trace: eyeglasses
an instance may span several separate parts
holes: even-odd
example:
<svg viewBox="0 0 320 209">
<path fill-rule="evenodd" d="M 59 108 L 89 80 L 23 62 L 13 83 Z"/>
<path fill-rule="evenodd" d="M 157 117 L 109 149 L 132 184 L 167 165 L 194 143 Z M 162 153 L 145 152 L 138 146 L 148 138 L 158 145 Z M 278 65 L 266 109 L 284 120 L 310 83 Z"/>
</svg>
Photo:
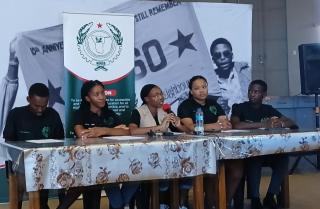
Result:
<svg viewBox="0 0 320 209">
<path fill-rule="evenodd" d="M 214 52 L 212 56 L 213 59 L 218 59 L 222 58 L 222 54 L 223 56 L 223 57 L 227 58 L 231 58 L 232 56 L 232 52 L 230 51 L 225 51 L 221 52 Z"/>
</svg>

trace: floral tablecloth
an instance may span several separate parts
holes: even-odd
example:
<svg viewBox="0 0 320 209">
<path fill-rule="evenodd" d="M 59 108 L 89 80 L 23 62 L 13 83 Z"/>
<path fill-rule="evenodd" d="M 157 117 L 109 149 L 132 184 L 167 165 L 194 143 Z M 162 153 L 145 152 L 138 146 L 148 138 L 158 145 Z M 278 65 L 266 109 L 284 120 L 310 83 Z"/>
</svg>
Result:
<svg viewBox="0 0 320 209">
<path fill-rule="evenodd" d="M 7 159 L 14 159 L 16 162 L 18 156 L 22 156 L 24 167 L 27 191 L 36 191 L 40 189 L 55 189 L 118 182 L 189 177 L 195 176 L 208 173 L 212 174 L 216 174 L 216 156 L 214 142 L 209 138 L 184 135 L 166 137 L 158 136 L 152 138 L 148 137 L 141 139 L 128 140 L 92 139 L 66 139 L 63 141 L 55 143 L 38 143 L 22 142 L 0 143 L 0 154 Z"/>
<path fill-rule="evenodd" d="M 199 137 L 190 135 L 146 137 L 132 140 L 88 139 L 66 139 L 60 142 L 50 143 L 10 142 L 11 143 L 0 142 L 0 156 L 17 162 L 21 161 L 20 165 L 15 169 L 19 172 L 25 172 L 27 191 L 36 191 L 40 189 L 55 189 L 118 182 L 189 177 L 205 174 L 216 174 L 216 160 L 246 158 L 254 156 L 302 151 L 306 152 L 320 149 L 320 131 L 265 130 L 245 131 L 239 131 L 233 130 L 233 132 L 225 132 Z"/>
<path fill-rule="evenodd" d="M 293 131 L 283 129 L 285 130 L 252 130 L 248 131 L 240 130 L 238 131 L 234 130 L 228 133 L 220 133 L 209 136 L 209 137 L 216 142 L 217 152 L 217 159 L 234 159 L 245 158 L 262 155 L 296 152 L 305 151 L 303 152 L 318 150 L 320 149 L 320 132 L 315 130 L 306 131 L 300 130 Z"/>
</svg>

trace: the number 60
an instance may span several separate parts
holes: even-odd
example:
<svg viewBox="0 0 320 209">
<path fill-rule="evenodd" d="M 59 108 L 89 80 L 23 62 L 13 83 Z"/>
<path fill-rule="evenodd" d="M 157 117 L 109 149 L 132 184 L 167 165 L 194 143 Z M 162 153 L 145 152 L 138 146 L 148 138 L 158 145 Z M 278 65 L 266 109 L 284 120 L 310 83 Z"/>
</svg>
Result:
<svg viewBox="0 0 320 209">
<path fill-rule="evenodd" d="M 151 72 L 155 72 L 159 71 L 167 66 L 167 61 L 161 46 L 158 40 L 154 39 L 147 42 L 142 45 L 142 50 L 146 61 L 149 68 Z M 139 51 L 136 47 L 134 51 L 136 60 L 135 61 L 135 70 L 136 80 L 138 80 L 146 76 L 147 72 L 147 69 L 143 60 L 142 59 L 138 59 L 141 55 L 140 51 Z M 155 60 L 157 59 L 156 55 L 157 53 L 158 59 L 159 57 L 159 62 L 155 64 Z M 156 53 L 156 54 L 154 52 L 152 57 L 151 55 L 152 49 L 155 49 Z M 140 68 L 140 71 L 137 70 L 137 68 Z"/>
</svg>

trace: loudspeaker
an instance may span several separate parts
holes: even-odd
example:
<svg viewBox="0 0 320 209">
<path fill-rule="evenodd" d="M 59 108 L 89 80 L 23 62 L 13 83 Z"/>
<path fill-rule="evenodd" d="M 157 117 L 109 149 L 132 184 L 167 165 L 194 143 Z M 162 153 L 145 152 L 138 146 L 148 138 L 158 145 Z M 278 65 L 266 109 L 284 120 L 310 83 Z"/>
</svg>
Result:
<svg viewBox="0 0 320 209">
<path fill-rule="evenodd" d="M 301 93 L 304 94 L 320 94 L 320 43 L 316 43 L 312 44 L 303 44 L 298 46 L 299 52 L 300 71 L 301 87 Z"/>
</svg>

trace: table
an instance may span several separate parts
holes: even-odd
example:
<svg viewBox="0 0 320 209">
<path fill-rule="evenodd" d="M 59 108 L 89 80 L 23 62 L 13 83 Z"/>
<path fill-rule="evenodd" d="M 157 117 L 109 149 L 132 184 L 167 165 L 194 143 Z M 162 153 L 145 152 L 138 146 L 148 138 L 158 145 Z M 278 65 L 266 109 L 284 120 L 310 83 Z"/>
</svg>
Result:
<svg viewBox="0 0 320 209">
<path fill-rule="evenodd" d="M 26 176 L 28 180 L 27 188 L 30 198 L 31 208 L 37 209 L 37 197 L 39 189 L 55 189 L 115 182 L 158 179 L 165 179 L 195 176 L 194 185 L 194 192 L 197 196 L 194 202 L 194 208 L 203 209 L 203 185 L 202 174 L 216 174 L 216 160 L 218 160 L 217 179 L 217 200 L 219 209 L 226 209 L 225 175 L 224 160 L 229 159 L 239 159 L 262 155 L 296 152 L 305 152 L 320 149 L 320 132 L 315 130 L 298 130 L 294 131 L 282 129 L 284 130 L 263 130 L 239 131 L 216 133 L 210 133 L 204 137 L 185 135 L 160 137 L 156 138 L 144 137 L 140 139 L 128 140 L 96 139 L 68 139 L 55 143 L 36 144 L 27 142 L 20 142 L 0 143 L 0 152 L 2 156 L 15 162 L 18 156 L 23 157 L 25 166 Z"/>
<path fill-rule="evenodd" d="M 226 199 L 225 176 L 224 160 L 231 159 L 238 159 L 247 158 L 255 156 L 284 153 L 299 152 L 305 152 L 319 150 L 320 146 L 320 132 L 317 130 L 298 130 L 276 129 L 269 130 L 251 130 L 246 131 L 240 130 L 237 133 L 236 129 L 231 132 L 224 132 L 210 135 L 216 144 L 217 152 L 217 158 L 218 162 L 217 167 L 217 194 L 216 200 L 219 200 L 217 205 L 218 209 L 226 209 Z"/>
<path fill-rule="evenodd" d="M 29 208 L 35 209 L 39 208 L 38 191 L 42 189 L 57 189 L 117 182 L 136 181 L 158 179 L 173 179 L 178 178 L 199 176 L 195 180 L 197 186 L 195 191 L 202 191 L 202 174 L 216 174 L 215 146 L 211 138 L 188 135 L 176 135 L 173 136 L 139 137 L 141 138 L 130 137 L 127 139 L 118 140 L 122 137 L 109 138 L 79 139 L 68 139 L 46 143 L 51 140 L 45 140 L 41 143 L 32 143 L 27 141 L 0 143 L 0 152 L 3 157 L 16 163 L 21 162 L 19 166 L 13 166 L 14 169 L 21 169 L 24 171 L 26 180 L 26 188 L 29 193 Z M 196 192 L 201 196 L 195 200 L 196 209 L 203 209 L 203 193 Z M 14 193 L 11 193 L 10 204 L 15 205 L 11 202 L 16 198 Z M 9 182 L 14 185 L 14 180 Z"/>
</svg>

